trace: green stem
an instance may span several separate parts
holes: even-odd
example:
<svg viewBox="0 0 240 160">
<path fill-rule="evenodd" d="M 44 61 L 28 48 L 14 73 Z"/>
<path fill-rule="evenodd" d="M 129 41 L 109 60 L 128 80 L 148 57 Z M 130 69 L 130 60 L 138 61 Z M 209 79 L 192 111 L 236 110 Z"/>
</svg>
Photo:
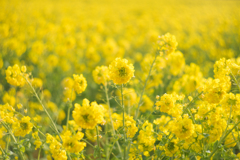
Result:
<svg viewBox="0 0 240 160">
<path fill-rule="evenodd" d="M 98 125 L 96 125 L 97 139 L 98 147 L 99 153 L 99 157 L 101 160 L 101 152 L 100 143 L 99 136 Z"/>
<path fill-rule="evenodd" d="M 108 108 L 110 121 L 111 121 L 112 131 L 112 132 L 114 136 L 114 138 L 116 134 L 114 129 L 112 117 L 111 109 L 109 99 L 108 93 L 107 82 L 106 82 L 104 86 L 105 90 L 105 93 L 107 101 Z M 122 153 L 120 145 L 117 139 L 117 143 L 116 141 L 118 148 L 118 149 L 121 155 L 122 155 Z"/>
<path fill-rule="evenodd" d="M 85 139 L 81 139 L 85 142 L 93 148 L 95 147 L 89 142 Z"/>
<path fill-rule="evenodd" d="M 237 86 L 239 91 L 240 91 L 240 87 L 236 78 L 233 74 L 232 71 L 230 74 L 232 77 Z"/>
<path fill-rule="evenodd" d="M 41 152 L 41 148 L 43 147 L 40 147 L 38 155 L 38 160 L 40 159 Z"/>
<path fill-rule="evenodd" d="M 232 132 L 227 133 L 227 130 L 230 122 L 232 109 L 232 105 L 231 104 L 229 118 L 228 119 L 226 129 L 224 131 L 223 135 L 220 139 L 220 141 L 219 141 L 217 146 L 210 156 L 209 158 L 211 158 L 211 157 L 214 153 L 215 152 L 217 151 L 219 144 L 221 144 L 224 139 L 226 138 L 229 133 L 230 133 Z"/>
<path fill-rule="evenodd" d="M 225 139 L 232 131 L 235 127 L 237 127 L 238 124 L 240 124 L 240 121 L 234 125 L 233 128 L 228 131 L 225 135 L 226 136 L 223 136 L 220 140 L 218 144 L 221 144 Z M 213 155 L 218 149 L 218 148 L 217 146 L 209 156 L 208 158 L 210 159 Z"/>
<path fill-rule="evenodd" d="M 1 146 L 0 145 L 0 149 L 2 153 L 4 156 L 5 158 L 6 154 L 4 150 L 3 150 Z"/>
<path fill-rule="evenodd" d="M 236 140 L 235 136 L 234 135 L 232 131 L 232 135 L 237 144 L 238 149 L 240 150 L 240 146 L 239 141 L 238 142 L 239 138 L 239 134 L 238 127 L 236 127 L 238 135 L 237 139 L 238 137 L 238 140 Z"/>
<path fill-rule="evenodd" d="M 123 83 L 121 86 L 122 103 L 123 113 L 123 130 L 124 134 L 123 132 L 124 136 L 124 145 L 123 146 L 124 150 L 124 154 L 123 157 L 124 155 L 123 159 L 125 160 L 126 156 L 126 146 L 125 145 L 126 141 L 125 126 L 125 108 L 124 103 L 123 88 Z"/>
<path fill-rule="evenodd" d="M 68 106 L 67 120 L 66 124 L 66 128 L 68 131 L 68 125 L 70 114 L 70 110 L 72 107 L 72 98 L 73 88 L 71 92 L 70 102 L 70 106 Z"/>
<path fill-rule="evenodd" d="M 17 144 L 17 147 L 20 153 L 20 156 L 22 160 L 25 160 L 24 156 L 20 149 L 17 141 L 15 137 L 12 132 L 8 127 L 2 120 L 1 122 L 7 130 L 16 144 Z"/>
<path fill-rule="evenodd" d="M 186 112 L 184 111 L 189 109 L 188 108 L 200 95 L 204 92 L 200 92 L 197 96 L 195 96 L 191 102 L 182 110 L 184 110 L 182 114 L 183 117 L 183 114 Z"/>
<path fill-rule="evenodd" d="M 155 54 L 155 57 L 152 64 L 151 64 L 149 72 L 147 77 L 142 91 L 140 95 L 140 97 L 137 108 L 135 116 L 135 121 L 137 119 L 139 111 L 140 106 L 142 101 L 142 97 L 144 93 L 148 80 L 151 74 L 152 69 L 157 58 L 157 55 L 159 54 Z"/>
<path fill-rule="evenodd" d="M 52 123 L 54 127 L 55 132 L 57 133 L 62 143 L 62 139 L 58 130 L 53 120 L 48 112 L 46 108 L 43 104 L 35 90 L 31 84 L 27 79 L 27 78 L 23 76 L 26 81 L 29 85 L 33 91 L 37 99 L 43 108 L 45 112 L 49 118 Z"/>
<path fill-rule="evenodd" d="M 191 117 L 192 120 L 195 125 L 195 121 L 193 116 L 190 110 L 188 108 L 187 110 L 188 112 Z"/>
<path fill-rule="evenodd" d="M 10 138 L 11 137 L 7 136 L 7 143 L 5 151 L 6 151 L 7 153 L 8 149 Z"/>
</svg>

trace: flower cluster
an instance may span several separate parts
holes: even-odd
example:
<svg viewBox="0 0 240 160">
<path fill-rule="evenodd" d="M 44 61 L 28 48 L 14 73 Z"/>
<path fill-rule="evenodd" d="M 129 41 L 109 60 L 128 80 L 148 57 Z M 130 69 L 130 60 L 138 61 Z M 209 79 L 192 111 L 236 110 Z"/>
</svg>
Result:
<svg viewBox="0 0 240 160">
<path fill-rule="evenodd" d="M 106 66 L 97 66 L 95 70 L 93 70 L 92 74 L 95 82 L 98 84 L 105 84 L 109 79 L 108 71 L 108 67 Z"/>
<path fill-rule="evenodd" d="M 24 78 L 25 77 L 22 77 L 26 75 L 24 74 L 26 71 L 26 66 L 22 66 L 21 69 L 16 63 L 13 67 L 9 66 L 6 71 L 6 79 L 9 84 L 16 86 L 24 86 L 25 82 Z"/>
<path fill-rule="evenodd" d="M 124 84 L 128 82 L 134 75 L 134 66 L 131 64 L 129 64 L 127 59 L 116 58 L 109 66 L 109 74 L 111 81 L 112 79 L 115 84 Z"/>
<path fill-rule="evenodd" d="M 67 131 L 62 135 L 63 141 L 63 146 L 65 149 L 65 150 L 70 152 L 71 153 L 76 153 L 76 154 L 80 152 L 86 147 L 86 143 L 85 142 L 81 142 L 79 141 L 83 138 L 84 134 L 83 133 L 79 131 L 74 135 L 72 135 L 71 131 L 67 130 L 69 131 Z"/>
<path fill-rule="evenodd" d="M 91 105 L 88 99 L 84 99 L 82 105 L 81 107 L 81 105 L 77 103 L 74 105 L 75 107 L 72 115 L 74 119 L 76 122 L 76 124 L 85 129 L 92 129 L 98 124 L 100 124 L 104 123 L 104 117 L 103 119 L 104 113 L 104 108 L 100 105 L 99 105 L 95 102 L 91 102 Z"/>
<path fill-rule="evenodd" d="M 83 90 L 84 92 L 87 86 L 87 82 L 85 78 L 84 78 L 82 74 L 80 75 L 73 74 L 74 81 L 74 85 L 73 86 L 75 91 L 79 94 L 83 92 Z"/>
<path fill-rule="evenodd" d="M 158 43 L 158 49 L 161 55 L 163 51 L 165 53 L 168 54 L 169 54 L 175 51 L 177 47 L 178 43 L 176 40 L 176 37 L 175 36 L 170 34 L 171 33 L 168 33 L 166 34 L 158 37 L 157 45 Z"/>
<path fill-rule="evenodd" d="M 30 122 L 31 118 L 27 116 L 22 118 L 21 119 L 21 120 L 14 122 L 13 127 L 14 132 L 15 136 L 20 136 L 24 137 L 25 135 L 30 133 L 32 130 L 33 126 L 34 125 Z"/>
<path fill-rule="evenodd" d="M 53 158 L 56 159 L 63 160 L 67 160 L 67 157 L 66 152 L 63 148 L 62 150 L 62 145 L 56 138 L 51 135 L 47 133 L 46 136 L 46 143 L 49 143 L 50 144 L 49 148 Z"/>
</svg>

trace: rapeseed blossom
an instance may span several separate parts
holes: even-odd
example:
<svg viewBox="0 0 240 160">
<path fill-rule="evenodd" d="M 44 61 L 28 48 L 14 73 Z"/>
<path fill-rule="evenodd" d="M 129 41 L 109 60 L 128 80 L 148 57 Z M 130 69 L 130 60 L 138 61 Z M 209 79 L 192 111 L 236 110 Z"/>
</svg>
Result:
<svg viewBox="0 0 240 160">
<path fill-rule="evenodd" d="M 98 124 L 104 124 L 104 108 L 100 105 L 99 105 L 95 102 L 91 102 L 87 99 L 84 99 L 81 107 L 80 103 L 79 105 L 77 102 L 74 106 L 75 107 L 72 115 L 77 125 L 78 125 L 82 128 L 87 129 L 92 129 Z"/>
<path fill-rule="evenodd" d="M 239 4 L 235 2 L 222 2 L 217 5 L 212 2 L 199 9 L 199 1 L 187 4 L 182 1 L 173 1 L 181 10 L 182 15 L 176 16 L 177 8 L 172 8 L 168 2 L 138 3 L 131 1 L 121 4 L 122 10 L 109 1 L 100 3 L 96 1 L 86 2 L 82 1 L 74 2 L 74 6 L 69 2 L 55 3 L 51 0 L 41 5 L 38 1 L 22 2 L 19 6 L 16 0 L 0 2 L 0 76 L 0 120 L 0 159 L 25 159 L 29 157 L 44 159 L 107 159 L 128 159 L 132 160 L 153 159 L 238 159 L 240 116 L 239 108 L 240 88 L 240 62 L 238 42 L 240 33 L 238 17 L 239 13 Z M 218 13 L 220 5 L 222 14 Z"/>
<path fill-rule="evenodd" d="M 127 59 L 116 58 L 109 66 L 109 74 L 111 81 L 112 79 L 115 84 L 124 84 L 130 81 L 130 80 L 134 75 L 134 66 L 131 64 L 129 64 Z"/>
<path fill-rule="evenodd" d="M 24 137 L 25 135 L 30 133 L 32 131 L 33 125 L 30 121 L 31 119 L 30 117 L 26 116 L 22 118 L 20 118 L 22 119 L 18 121 L 13 124 L 13 127 L 15 136 L 20 136 Z"/>
<path fill-rule="evenodd" d="M 87 86 L 87 82 L 85 78 L 82 74 L 78 75 L 74 74 L 73 73 L 74 83 L 73 87 L 75 91 L 79 94 L 83 92 L 83 90 L 84 92 Z"/>
</svg>

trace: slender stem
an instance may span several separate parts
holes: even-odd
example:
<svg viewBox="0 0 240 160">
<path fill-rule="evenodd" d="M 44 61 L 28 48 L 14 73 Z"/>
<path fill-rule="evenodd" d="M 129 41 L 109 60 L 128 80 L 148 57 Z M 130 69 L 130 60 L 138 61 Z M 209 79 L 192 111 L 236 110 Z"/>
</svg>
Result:
<svg viewBox="0 0 240 160">
<path fill-rule="evenodd" d="M 191 117 L 192 120 L 195 125 L 195 121 L 193 116 L 190 110 L 188 108 L 187 110 L 188 112 Z"/>
<path fill-rule="evenodd" d="M 222 143 L 223 139 L 224 141 L 226 137 L 231 133 L 234 128 L 235 130 L 235 126 L 236 128 L 239 123 L 240 125 L 240 121 L 237 121 L 239 122 L 235 124 L 232 128 L 232 129 L 229 130 L 225 135 L 226 136 L 223 136 L 220 140 L 218 144 Z M 218 148 L 217 146 L 211 154 L 210 154 L 208 158 L 210 159 L 218 149 Z"/>
<path fill-rule="evenodd" d="M 43 147 L 40 147 L 38 155 L 38 160 L 40 159 L 41 152 L 41 148 Z"/>
<path fill-rule="evenodd" d="M 81 139 L 88 144 L 93 148 L 95 147 L 89 142 L 85 139 Z"/>
<path fill-rule="evenodd" d="M 5 158 L 6 153 L 5 152 L 0 145 L 0 149 L 2 153 L 2 155 L 3 153 Z"/>
<path fill-rule="evenodd" d="M 112 116 L 110 104 L 109 99 L 108 93 L 107 82 L 106 82 L 104 86 L 105 90 L 105 93 L 107 101 L 108 108 L 110 121 L 111 121 L 112 131 L 113 135 L 115 136 L 116 135 L 113 124 Z M 118 149 L 121 155 L 122 155 L 122 153 L 120 145 L 117 139 L 117 143 L 116 141 L 118 148 Z"/>
<path fill-rule="evenodd" d="M 99 157 L 101 160 L 101 152 L 100 143 L 99 136 L 98 125 L 96 125 L 97 139 L 98 147 L 99 153 Z"/>
<path fill-rule="evenodd" d="M 106 159 L 109 160 L 109 155 L 108 142 L 108 126 L 106 123 L 105 128 L 105 132 L 106 142 L 105 146 L 106 154 Z"/>
<path fill-rule="evenodd" d="M 240 87 L 236 78 L 233 74 L 232 71 L 230 74 L 232 77 L 237 86 L 239 91 L 240 91 Z"/>
<path fill-rule="evenodd" d="M 217 151 L 219 144 L 221 144 L 224 139 L 226 138 L 229 133 L 230 133 L 232 132 L 227 133 L 227 130 L 230 122 L 232 109 L 232 105 L 231 104 L 229 118 L 228 119 L 226 129 L 225 129 L 223 134 L 221 138 L 220 137 L 220 141 L 219 141 L 217 146 L 210 156 L 209 158 L 212 158 L 210 157 L 214 154 L 213 153 Z"/>
<path fill-rule="evenodd" d="M 240 146 L 239 141 L 238 141 L 236 140 L 234 136 L 233 136 L 235 140 L 236 141 L 237 141 L 237 144 L 239 150 L 240 150 Z M 239 140 L 239 131 L 237 126 L 236 128 L 238 135 L 237 139 Z"/>
<path fill-rule="evenodd" d="M 67 156 L 69 160 L 72 160 L 71 156 L 69 152 L 67 152 Z"/>
<path fill-rule="evenodd" d="M 123 89 L 123 83 L 121 86 L 122 103 L 123 113 L 123 130 L 124 134 L 123 132 L 124 136 L 124 146 L 123 144 L 124 151 L 124 155 L 123 159 L 125 160 L 126 156 L 126 146 L 125 145 L 126 141 L 125 126 L 125 107 L 123 101 L 124 103 Z"/>
<path fill-rule="evenodd" d="M 48 112 L 46 108 L 43 104 L 35 90 L 31 84 L 27 79 L 27 78 L 23 76 L 26 81 L 29 85 L 33 91 L 37 99 L 43 108 L 45 112 L 49 118 L 52 123 L 54 127 L 55 132 L 57 133 L 62 143 L 62 139 L 60 134 L 53 120 Z"/>
<path fill-rule="evenodd" d="M 66 126 L 67 131 L 68 129 L 68 125 L 70 114 L 70 110 L 72 107 L 72 97 L 73 89 L 72 87 L 71 93 L 70 102 L 69 100 L 70 104 L 68 107 L 67 119 Z"/>
<path fill-rule="evenodd" d="M 192 101 L 190 101 L 190 103 L 185 107 L 183 112 L 182 115 L 182 117 L 185 112 L 185 110 L 188 110 L 188 108 L 200 95 L 204 92 L 200 92 L 197 96 L 194 97 Z"/>
<path fill-rule="evenodd" d="M 20 149 L 17 141 L 15 137 L 12 132 L 8 127 L 2 120 L 1 122 L 7 130 L 16 144 L 17 144 L 17 147 L 20 153 L 20 156 L 22 160 L 25 160 L 24 156 Z"/>
<path fill-rule="evenodd" d="M 7 143 L 5 151 L 7 152 L 9 144 L 10 138 L 11 137 L 7 136 Z"/>
<path fill-rule="evenodd" d="M 135 121 L 137 119 L 139 111 L 140 105 L 141 105 L 142 97 L 144 93 L 148 80 L 151 74 L 152 69 L 157 58 L 158 54 L 156 52 L 155 57 L 152 64 L 151 64 L 149 72 L 147 77 L 142 91 L 140 95 L 140 97 L 137 108 L 135 116 Z"/>
</svg>

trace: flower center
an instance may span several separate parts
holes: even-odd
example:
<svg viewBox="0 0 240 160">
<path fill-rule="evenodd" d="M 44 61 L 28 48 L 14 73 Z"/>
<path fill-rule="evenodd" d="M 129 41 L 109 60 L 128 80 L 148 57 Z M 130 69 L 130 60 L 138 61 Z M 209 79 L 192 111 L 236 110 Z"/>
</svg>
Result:
<svg viewBox="0 0 240 160">
<path fill-rule="evenodd" d="M 230 105 L 234 105 L 235 107 L 237 100 L 233 99 L 230 99 L 226 102 Z"/>
<path fill-rule="evenodd" d="M 89 121 L 88 116 L 90 115 L 87 114 L 82 116 L 85 121 L 88 122 Z"/>
<path fill-rule="evenodd" d="M 124 67 L 121 67 L 119 70 L 119 75 L 122 77 L 126 75 L 126 71 Z"/>
<path fill-rule="evenodd" d="M 21 121 L 20 126 L 23 130 L 27 130 L 28 126 L 28 123 L 23 122 L 23 124 Z"/>
<path fill-rule="evenodd" d="M 182 132 L 186 132 L 188 129 L 183 126 L 182 127 Z"/>
<path fill-rule="evenodd" d="M 174 150 L 175 146 L 174 147 L 174 142 L 170 142 L 168 145 L 167 149 L 168 147 L 168 150 L 172 151 L 170 150 Z"/>
</svg>

